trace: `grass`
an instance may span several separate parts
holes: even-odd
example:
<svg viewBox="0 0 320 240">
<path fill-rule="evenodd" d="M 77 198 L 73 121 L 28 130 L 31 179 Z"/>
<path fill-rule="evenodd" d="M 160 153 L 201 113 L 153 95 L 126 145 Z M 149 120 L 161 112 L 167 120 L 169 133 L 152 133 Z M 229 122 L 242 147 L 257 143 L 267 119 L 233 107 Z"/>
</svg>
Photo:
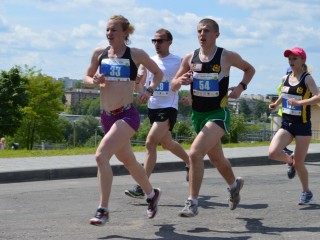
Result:
<svg viewBox="0 0 320 240">
<path fill-rule="evenodd" d="M 0 159 L 3 158 L 11 158 L 32 157 L 53 156 L 60 156 L 77 155 L 94 154 L 96 150 L 96 148 L 86 148 L 82 147 L 80 148 L 72 148 L 57 150 L 24 150 L 26 149 L 18 150 L 6 150 L 0 151 Z M 263 143 L 261 142 L 258 143 L 246 143 L 228 144 L 222 145 L 225 147 L 239 147 L 258 146 L 262 146 L 267 145 L 270 143 L 268 142 Z M 145 146 L 134 146 L 132 150 L 136 152 L 145 151 Z M 190 148 L 190 144 L 182 144 L 183 148 L 187 150 Z M 158 148 L 159 151 L 164 150 L 160 145 Z"/>
<path fill-rule="evenodd" d="M 31 157 L 54 156 L 58 156 L 79 155 L 94 154 L 96 150 L 96 148 L 69 148 L 71 149 L 53 150 L 23 150 L 25 149 L 19 150 L 1 150 L 0 153 L 0 159 L 3 158 L 14 158 Z M 237 143 L 223 144 L 223 148 L 247 147 L 266 146 L 267 146 L 271 143 L 269 142 L 244 142 L 240 143 Z M 145 146 L 134 146 L 133 149 L 136 152 L 145 151 Z M 182 144 L 183 148 L 187 150 L 190 148 L 190 144 Z M 163 150 L 163 149 L 160 145 L 158 148 L 159 151 Z M 320 141 L 312 141 L 312 143 L 320 143 Z"/>
</svg>

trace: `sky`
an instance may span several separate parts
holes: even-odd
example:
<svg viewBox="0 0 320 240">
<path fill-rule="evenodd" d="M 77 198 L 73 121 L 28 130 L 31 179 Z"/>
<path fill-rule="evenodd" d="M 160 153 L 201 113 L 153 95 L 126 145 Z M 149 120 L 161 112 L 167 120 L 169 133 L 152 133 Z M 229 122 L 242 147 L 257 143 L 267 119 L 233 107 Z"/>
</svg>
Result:
<svg viewBox="0 0 320 240">
<path fill-rule="evenodd" d="M 245 93 L 250 94 L 268 94 L 277 93 L 276 89 L 288 66 L 288 60 L 283 55 L 284 50 L 298 46 L 304 48 L 307 54 L 307 63 L 318 86 L 320 85 L 320 0 L 200 0 L 196 1 L 184 0 L 39 0 L 0 0 L 0 70 L 8 71 L 16 65 L 21 66 L 27 65 L 41 71 L 46 75 L 56 78 L 68 77 L 72 79 L 82 79 L 89 65 L 93 50 L 98 47 L 108 45 L 105 34 L 105 27 L 110 16 L 120 14 L 126 17 L 135 28 L 134 34 L 130 36 L 131 42 L 129 46 L 144 49 L 150 56 L 155 55 L 154 46 L 150 43 L 155 31 L 160 28 L 167 28 L 173 34 L 173 43 L 171 47 L 171 52 L 182 57 L 199 47 L 196 28 L 199 21 L 204 18 L 208 17 L 217 21 L 220 27 L 220 35 L 217 41 L 217 45 L 238 53 L 256 68 L 256 73 Z M 242 71 L 232 68 L 230 75 L 230 86 L 236 86 L 242 79 Z"/>
</svg>

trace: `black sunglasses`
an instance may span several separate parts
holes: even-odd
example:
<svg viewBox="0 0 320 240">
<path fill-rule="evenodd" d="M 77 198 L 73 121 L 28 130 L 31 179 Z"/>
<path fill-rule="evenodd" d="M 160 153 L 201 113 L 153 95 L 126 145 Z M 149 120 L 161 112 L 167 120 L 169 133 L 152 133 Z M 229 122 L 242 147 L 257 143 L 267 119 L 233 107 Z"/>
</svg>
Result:
<svg viewBox="0 0 320 240">
<path fill-rule="evenodd" d="M 152 44 L 157 44 L 155 43 L 161 44 L 165 41 L 169 41 L 166 39 L 152 39 L 151 42 L 152 40 Z"/>
</svg>

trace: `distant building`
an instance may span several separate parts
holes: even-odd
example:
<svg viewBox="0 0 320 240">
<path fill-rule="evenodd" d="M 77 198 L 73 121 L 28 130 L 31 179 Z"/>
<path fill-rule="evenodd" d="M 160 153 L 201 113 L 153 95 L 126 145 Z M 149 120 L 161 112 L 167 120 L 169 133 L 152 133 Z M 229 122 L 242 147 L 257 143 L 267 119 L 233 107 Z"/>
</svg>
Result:
<svg viewBox="0 0 320 240">
<path fill-rule="evenodd" d="M 67 90 L 77 87 L 77 86 L 79 83 L 82 84 L 82 80 L 75 79 L 71 79 L 68 77 L 62 77 L 64 78 L 60 78 L 56 79 L 56 81 L 60 81 L 63 82 L 63 89 L 66 90 Z"/>
<path fill-rule="evenodd" d="M 79 105 L 82 100 L 87 99 L 94 99 L 99 98 L 100 94 L 100 92 L 99 90 L 89 89 L 72 89 L 74 90 L 66 91 L 65 92 L 66 102 L 66 106 L 71 106 L 75 107 Z"/>
</svg>

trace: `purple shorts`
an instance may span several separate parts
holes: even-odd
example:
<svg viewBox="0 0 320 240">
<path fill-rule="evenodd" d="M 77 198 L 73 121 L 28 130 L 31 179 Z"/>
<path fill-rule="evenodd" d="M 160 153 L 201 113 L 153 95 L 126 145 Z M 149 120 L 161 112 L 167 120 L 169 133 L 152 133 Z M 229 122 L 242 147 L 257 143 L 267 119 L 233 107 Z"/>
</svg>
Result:
<svg viewBox="0 0 320 240">
<path fill-rule="evenodd" d="M 118 120 L 122 120 L 126 122 L 130 127 L 136 131 L 137 131 L 140 125 L 140 117 L 138 112 L 136 108 L 131 104 L 128 105 L 112 111 L 110 112 L 104 111 L 106 110 L 101 110 L 101 123 L 105 134 L 109 131 L 114 123 Z"/>
</svg>

